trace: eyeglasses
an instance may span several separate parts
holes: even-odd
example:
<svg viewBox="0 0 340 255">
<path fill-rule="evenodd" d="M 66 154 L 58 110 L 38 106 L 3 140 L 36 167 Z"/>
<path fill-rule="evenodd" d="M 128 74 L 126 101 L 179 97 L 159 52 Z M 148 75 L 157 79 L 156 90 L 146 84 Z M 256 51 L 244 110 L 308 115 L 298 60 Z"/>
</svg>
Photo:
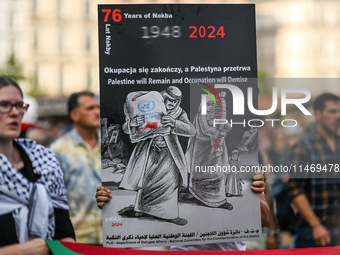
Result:
<svg viewBox="0 0 340 255">
<path fill-rule="evenodd" d="M 23 103 L 24 102 L 18 103 L 12 104 L 12 103 L 4 101 L 0 101 L 0 112 L 3 113 L 10 113 L 13 107 L 17 107 L 16 108 L 20 114 L 21 114 L 27 111 L 29 107 L 29 104 Z"/>
</svg>

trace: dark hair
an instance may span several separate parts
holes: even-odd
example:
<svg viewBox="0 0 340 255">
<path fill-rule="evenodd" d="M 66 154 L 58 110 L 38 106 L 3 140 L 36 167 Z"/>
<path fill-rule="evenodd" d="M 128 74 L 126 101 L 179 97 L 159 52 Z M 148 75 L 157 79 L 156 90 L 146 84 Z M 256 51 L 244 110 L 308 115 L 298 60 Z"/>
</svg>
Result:
<svg viewBox="0 0 340 255">
<path fill-rule="evenodd" d="M 19 91 L 22 97 L 23 97 L 23 93 L 20 87 L 12 78 L 5 76 L 0 76 L 0 89 L 7 86 L 12 86 L 16 87 Z"/>
<path fill-rule="evenodd" d="M 67 103 L 68 109 L 68 115 L 70 116 L 71 111 L 78 107 L 79 106 L 78 99 L 81 96 L 89 96 L 94 98 L 95 96 L 95 94 L 91 92 L 87 91 L 83 91 L 81 92 L 73 93 L 69 98 Z"/>
<path fill-rule="evenodd" d="M 325 93 L 320 95 L 314 100 L 313 107 L 314 110 L 318 110 L 322 111 L 323 110 L 325 106 L 325 102 L 328 101 L 340 102 L 340 97 L 337 96 L 333 94 L 329 93 Z"/>
</svg>

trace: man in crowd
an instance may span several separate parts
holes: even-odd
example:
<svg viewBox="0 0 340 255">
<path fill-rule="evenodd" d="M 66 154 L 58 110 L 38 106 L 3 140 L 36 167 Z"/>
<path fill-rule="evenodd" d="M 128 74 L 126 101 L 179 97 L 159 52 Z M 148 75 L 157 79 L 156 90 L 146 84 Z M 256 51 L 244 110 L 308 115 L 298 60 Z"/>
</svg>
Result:
<svg viewBox="0 0 340 255">
<path fill-rule="evenodd" d="M 60 138 L 50 146 L 55 153 L 59 161 L 64 174 L 64 178 L 70 210 L 70 215 L 75 231 L 77 242 L 91 244 L 102 244 L 101 212 L 96 205 L 96 200 L 93 196 L 93 192 L 97 186 L 101 184 L 101 174 L 100 155 L 99 138 L 97 130 L 100 126 L 100 112 L 98 103 L 93 93 L 84 91 L 84 92 L 75 93 L 71 95 L 68 101 L 68 113 L 75 126 L 72 130 Z"/>
<path fill-rule="evenodd" d="M 312 130 L 295 145 L 293 147 L 289 155 L 290 163 L 300 171 L 300 165 L 303 172 L 298 176 L 294 174 L 289 182 L 289 186 L 292 197 L 292 201 L 301 215 L 303 220 L 298 228 L 295 244 L 296 248 L 323 246 L 329 245 L 332 246 L 340 244 L 340 184 L 339 173 L 335 173 L 337 168 L 339 171 L 340 139 L 338 135 L 340 124 L 340 98 L 330 93 L 325 93 L 316 98 L 314 102 L 314 111 L 316 122 L 316 127 Z M 311 173 L 312 167 L 321 167 L 323 170 L 319 173 Z M 308 167 L 310 171 L 307 172 Z"/>
</svg>

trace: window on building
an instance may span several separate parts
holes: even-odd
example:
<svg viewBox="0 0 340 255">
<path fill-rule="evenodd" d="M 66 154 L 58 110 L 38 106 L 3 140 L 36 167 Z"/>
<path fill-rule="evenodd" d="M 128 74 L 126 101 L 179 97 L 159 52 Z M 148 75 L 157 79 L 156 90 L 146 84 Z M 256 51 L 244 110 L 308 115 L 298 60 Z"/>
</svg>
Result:
<svg viewBox="0 0 340 255">
<path fill-rule="evenodd" d="M 85 41 L 85 47 L 87 51 L 90 51 L 91 49 L 91 34 L 89 32 L 86 34 Z"/>
<path fill-rule="evenodd" d="M 37 15 L 37 8 L 38 2 L 37 4 L 38 0 L 32 0 L 32 15 L 35 16 Z"/>
<path fill-rule="evenodd" d="M 56 4 L 56 14 L 58 18 L 61 18 L 62 16 L 62 0 L 55 0 L 57 1 Z"/>
<path fill-rule="evenodd" d="M 90 18 L 90 2 L 89 0 L 85 0 L 84 5 L 84 15 L 86 19 Z"/>
<path fill-rule="evenodd" d="M 39 46 L 38 40 L 39 42 L 38 33 L 36 29 L 33 31 L 33 47 L 36 51 L 38 48 L 38 44 Z"/>
<path fill-rule="evenodd" d="M 39 66 L 36 64 L 35 64 L 33 72 L 33 82 L 35 90 L 39 90 Z"/>
<path fill-rule="evenodd" d="M 64 68 L 62 64 L 59 67 L 59 92 L 62 96 L 64 93 Z"/>
<path fill-rule="evenodd" d="M 92 76 L 91 69 L 89 66 L 87 69 L 87 75 L 86 73 L 87 80 L 86 82 L 87 86 L 87 90 L 91 90 L 92 84 Z"/>
<path fill-rule="evenodd" d="M 60 52 L 63 50 L 64 44 L 63 40 L 64 40 L 63 32 L 61 31 L 59 31 L 58 36 L 58 48 Z"/>
<path fill-rule="evenodd" d="M 14 20 L 13 22 L 14 15 L 13 14 L 13 10 L 14 9 L 10 8 L 9 13 L 9 22 L 8 20 L 9 24 L 9 29 L 12 30 L 13 30 L 13 26 Z"/>
</svg>

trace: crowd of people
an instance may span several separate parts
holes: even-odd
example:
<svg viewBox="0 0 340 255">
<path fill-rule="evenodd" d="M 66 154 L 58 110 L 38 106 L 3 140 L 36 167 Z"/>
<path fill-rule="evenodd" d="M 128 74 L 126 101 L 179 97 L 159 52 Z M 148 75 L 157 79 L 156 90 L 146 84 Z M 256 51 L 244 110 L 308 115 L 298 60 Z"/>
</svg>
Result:
<svg viewBox="0 0 340 255">
<path fill-rule="evenodd" d="M 0 254 L 48 254 L 48 248 L 43 239 L 52 239 L 98 245 L 102 244 L 101 208 L 108 202 L 114 202 L 109 190 L 101 186 L 100 137 L 99 133 L 100 121 L 99 105 L 93 93 L 89 92 L 72 93 L 68 101 L 68 114 L 74 125 L 73 129 L 52 142 L 49 149 L 30 139 L 19 138 L 21 121 L 25 112 L 30 108 L 25 102 L 20 87 L 12 78 L 0 76 L 0 238 Z M 262 164 L 276 166 L 293 164 L 304 169 L 312 164 L 325 167 L 324 174 L 316 175 L 312 174 L 296 175 L 281 172 L 265 173 L 265 177 L 260 173 L 254 174 L 252 190 L 260 194 L 262 227 L 268 223 L 266 234 L 266 249 L 315 247 L 340 245 L 340 179 L 329 173 L 329 166 L 334 166 L 332 174 L 339 168 L 338 157 L 340 153 L 340 138 L 338 134 L 340 126 L 340 97 L 325 92 L 314 100 L 314 109 L 315 123 L 309 127 L 300 125 L 294 128 L 259 128 L 258 133 L 258 149 Z M 196 249 L 229 250 L 245 249 L 244 242 L 231 244 L 198 245 L 194 247 L 180 247 L 184 250 Z M 169 111 L 178 106 L 175 101 L 180 99 L 179 91 L 172 88 L 167 95 Z M 231 153 L 229 161 L 238 167 L 238 149 Z M 241 148 L 252 144 L 247 142 L 252 135 L 250 130 Z M 240 193 L 236 184 L 233 192 Z M 180 225 L 186 223 L 175 217 Z M 166 122 L 173 126 L 170 117 Z M 173 156 L 168 153 L 164 153 L 168 158 Z"/>
<path fill-rule="evenodd" d="M 294 128 L 277 128 L 269 132 L 265 129 L 260 129 L 259 140 L 260 154 L 264 164 L 270 164 L 274 166 L 292 166 L 297 170 L 290 173 L 279 171 L 265 174 L 267 178 L 266 184 L 269 203 L 271 205 L 272 218 L 269 222 L 268 227 L 267 248 L 296 248 L 340 245 L 339 207 L 338 202 L 340 197 L 338 172 L 336 168 L 339 164 L 340 142 L 339 138 L 340 116 L 340 97 L 329 93 L 324 93 L 316 98 L 313 103 L 315 122 L 303 127 L 299 125 Z"/>
</svg>

